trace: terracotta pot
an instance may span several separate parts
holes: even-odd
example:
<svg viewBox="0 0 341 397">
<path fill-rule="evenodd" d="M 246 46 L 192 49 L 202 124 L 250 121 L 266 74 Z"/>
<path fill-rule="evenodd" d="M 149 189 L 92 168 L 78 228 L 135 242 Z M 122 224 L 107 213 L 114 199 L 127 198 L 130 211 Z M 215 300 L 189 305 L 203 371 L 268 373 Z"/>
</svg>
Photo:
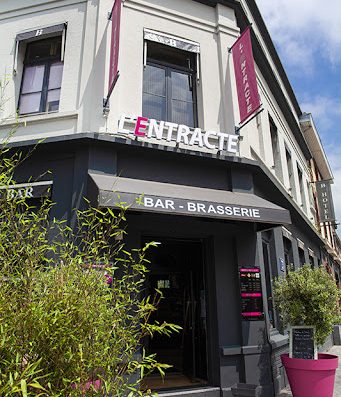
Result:
<svg viewBox="0 0 341 397">
<path fill-rule="evenodd" d="M 318 360 L 313 360 L 290 358 L 288 354 L 281 355 L 281 359 L 286 371 L 293 397 L 333 397 L 333 393 L 336 367 L 338 367 L 338 357 L 330 354 L 318 353 Z"/>
</svg>

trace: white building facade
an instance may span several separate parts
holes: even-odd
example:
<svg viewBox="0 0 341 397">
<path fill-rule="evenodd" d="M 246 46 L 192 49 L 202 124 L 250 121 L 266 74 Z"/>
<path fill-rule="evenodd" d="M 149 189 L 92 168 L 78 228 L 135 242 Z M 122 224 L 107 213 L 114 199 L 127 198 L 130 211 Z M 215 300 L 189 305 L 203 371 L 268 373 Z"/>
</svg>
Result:
<svg viewBox="0 0 341 397">
<path fill-rule="evenodd" d="M 1 0 L 0 5 L 0 70 L 3 77 L 0 134 L 5 138 L 13 126 L 16 131 L 10 140 L 12 146 L 24 150 L 41 142 L 18 176 L 18 182 L 24 183 L 50 169 L 53 181 L 52 200 L 56 201 L 55 215 L 73 223 L 72 208 L 81 207 L 82 196 L 91 196 L 99 206 L 115 206 L 110 192 L 117 190 L 130 200 L 134 195 L 146 195 L 143 209 L 132 206 L 128 216 L 127 246 L 138 246 L 151 237 L 162 242 L 161 254 L 153 256 L 150 286 L 162 286 L 169 302 L 182 314 L 175 318 L 169 315 L 171 308 L 165 304 L 160 310 L 160 318 L 180 323 L 184 329 L 182 340 L 150 342 L 148 346 L 174 367 L 165 386 L 154 376 L 147 381 L 155 390 L 191 388 L 191 393 L 230 396 L 239 383 L 256 385 L 262 396 L 274 396 L 286 385 L 279 355 L 288 349 L 288 340 L 272 303 L 272 279 L 307 263 L 318 267 L 326 258 L 336 279 L 340 280 L 340 257 L 334 239 L 334 223 L 319 225 L 311 181 L 333 177 L 321 144 L 316 151 L 317 131 L 303 115 L 258 9 L 254 0 L 171 0 L 122 0 L 119 33 L 118 79 L 107 103 L 111 46 L 112 22 L 109 17 L 113 6 L 113 0 L 48 0 L 38 3 L 32 0 L 9 1 Z M 231 48 L 239 36 L 250 24 L 256 75 L 261 107 L 248 123 L 240 125 L 238 98 Z M 241 296 L 241 268 L 259 268 L 261 283 L 262 308 L 254 319 L 244 317 Z M 320 170 L 319 176 L 313 171 L 315 163 Z"/>
</svg>

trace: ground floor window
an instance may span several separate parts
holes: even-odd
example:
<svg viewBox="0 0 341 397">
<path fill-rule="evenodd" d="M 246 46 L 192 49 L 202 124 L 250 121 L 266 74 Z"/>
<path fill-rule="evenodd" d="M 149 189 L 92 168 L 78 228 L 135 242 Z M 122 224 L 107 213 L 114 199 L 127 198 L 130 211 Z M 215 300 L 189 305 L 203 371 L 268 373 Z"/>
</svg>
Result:
<svg viewBox="0 0 341 397">
<path fill-rule="evenodd" d="M 294 271 L 294 267 L 293 254 L 292 244 L 291 240 L 285 237 L 283 237 L 284 251 L 284 256 L 286 269 L 286 273 L 288 273 L 290 271 Z"/>
<path fill-rule="evenodd" d="M 275 319 L 273 303 L 272 294 L 272 286 L 271 282 L 272 278 L 271 264 L 270 251 L 270 245 L 268 241 L 263 240 L 262 243 L 263 256 L 266 285 L 268 310 L 268 314 L 270 326 L 273 328 L 275 327 Z"/>
</svg>

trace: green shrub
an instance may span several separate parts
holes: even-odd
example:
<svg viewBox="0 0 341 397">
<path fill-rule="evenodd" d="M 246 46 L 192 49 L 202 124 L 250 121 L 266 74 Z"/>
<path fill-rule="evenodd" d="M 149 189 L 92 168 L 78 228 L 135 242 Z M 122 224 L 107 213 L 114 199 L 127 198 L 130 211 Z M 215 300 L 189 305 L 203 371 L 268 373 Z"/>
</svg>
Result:
<svg viewBox="0 0 341 397">
<path fill-rule="evenodd" d="M 73 230 L 60 221 L 50 219 L 51 204 L 48 199 L 43 199 L 39 208 L 31 208 L 24 199 L 7 200 L 6 188 L 13 183 L 13 173 L 18 162 L 22 161 L 21 156 L 9 157 L 5 150 L 0 155 L 0 388 L 0 397 L 24 396 L 64 397 L 91 396 L 114 396 L 141 395 L 140 382 L 149 372 L 157 370 L 163 374 L 167 365 L 158 362 L 154 354 L 147 354 L 141 347 L 145 337 L 152 337 L 154 333 L 169 335 L 180 327 L 170 324 L 149 323 L 150 315 L 156 308 L 161 295 L 157 290 L 154 296 L 146 296 L 144 289 L 148 270 L 148 262 L 145 256 L 150 243 L 141 249 L 126 251 L 123 243 L 114 238 L 123 232 L 125 219 L 125 208 L 115 212 L 110 209 L 99 210 L 90 206 L 87 210 L 78 213 L 78 227 Z M 100 380 L 100 391 L 90 387 L 86 390 L 85 385 Z M 104 275 L 105 270 L 112 279 L 110 287 Z"/>
<path fill-rule="evenodd" d="M 309 265 L 304 266 L 295 271 L 289 272 L 286 277 L 278 278 L 274 284 L 274 294 L 275 304 L 279 310 L 280 315 L 284 325 L 293 326 L 304 325 L 316 327 L 316 341 L 318 345 L 322 345 L 328 335 L 332 332 L 334 324 L 340 322 L 339 306 L 338 301 L 340 297 L 340 292 L 333 279 L 323 267 L 311 269 Z"/>
</svg>

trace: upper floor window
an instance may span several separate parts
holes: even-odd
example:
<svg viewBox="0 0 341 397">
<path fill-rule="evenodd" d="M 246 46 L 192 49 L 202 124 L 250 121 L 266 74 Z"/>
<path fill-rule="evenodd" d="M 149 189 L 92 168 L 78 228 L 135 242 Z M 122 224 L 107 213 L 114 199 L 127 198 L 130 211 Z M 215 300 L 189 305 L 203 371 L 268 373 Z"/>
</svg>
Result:
<svg viewBox="0 0 341 397">
<path fill-rule="evenodd" d="M 294 198 L 296 199 L 296 193 L 294 176 L 294 172 L 292 158 L 290 153 L 288 149 L 286 147 L 285 153 L 286 151 L 286 157 L 287 165 L 289 180 L 290 189 L 293 197 Z"/>
<path fill-rule="evenodd" d="M 24 63 L 24 67 L 19 102 L 19 115 L 27 114 L 57 111 L 59 108 L 61 85 L 63 69 L 63 62 L 61 61 L 62 41 L 62 36 L 32 42 L 27 44 Z"/>
<path fill-rule="evenodd" d="M 297 164 L 297 168 L 299 185 L 301 200 L 301 205 L 304 212 L 308 211 L 307 210 L 306 202 L 306 198 L 304 189 L 303 174 L 303 173 L 299 166 Z"/>
<path fill-rule="evenodd" d="M 277 127 L 270 115 L 269 116 L 269 121 L 270 131 L 273 159 L 274 162 L 273 167 L 274 167 L 276 176 L 282 181 L 283 181 L 282 169 L 280 151 L 280 150 Z"/>
<path fill-rule="evenodd" d="M 158 43 L 150 42 L 148 46 L 147 62 L 144 70 L 143 79 L 143 114 L 145 117 L 172 122 L 179 124 L 184 124 L 190 127 L 197 127 L 196 82 L 196 54 L 167 46 Z"/>
</svg>

